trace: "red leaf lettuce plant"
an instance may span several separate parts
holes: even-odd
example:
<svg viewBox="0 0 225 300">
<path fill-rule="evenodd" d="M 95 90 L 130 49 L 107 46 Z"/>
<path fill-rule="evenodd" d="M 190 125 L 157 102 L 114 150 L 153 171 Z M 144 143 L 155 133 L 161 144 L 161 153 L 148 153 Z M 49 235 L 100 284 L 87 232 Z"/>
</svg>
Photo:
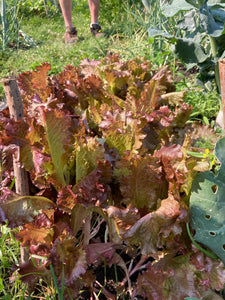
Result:
<svg viewBox="0 0 225 300">
<path fill-rule="evenodd" d="M 17 153 L 18 161 L 28 171 L 30 180 L 30 195 L 20 197 L 8 189 L 13 176 L 10 159 L 5 162 L 3 175 L 0 209 L 0 222 L 7 222 L 11 228 L 18 227 L 22 228 L 16 235 L 22 246 L 27 247 L 30 255 L 30 261 L 17 267 L 22 280 L 28 283 L 30 289 L 34 288 L 39 277 L 49 282 L 53 273 L 56 279 L 59 292 L 66 299 L 78 299 L 82 289 L 88 291 L 90 297 L 103 297 L 99 299 L 130 299 L 138 295 L 148 299 L 183 299 L 187 297 L 202 297 L 206 293 L 221 290 L 225 281 L 225 272 L 222 262 L 208 257 L 194 246 L 189 238 L 186 227 L 186 222 L 189 209 L 188 202 L 192 178 L 203 165 L 201 161 L 187 155 L 186 150 L 190 149 L 193 136 L 197 129 L 187 123 L 192 108 L 183 102 L 185 92 L 176 92 L 168 66 L 156 72 L 148 61 L 138 58 L 121 63 L 117 55 L 109 55 L 100 61 L 83 61 L 78 68 L 68 65 L 59 75 L 51 77 L 47 75 L 51 67 L 48 63 L 44 63 L 32 72 L 26 72 L 19 75 L 18 82 L 23 100 L 25 115 L 24 119 L 17 122 L 9 117 L 8 109 L 1 112 L 0 135 L 1 149 L 10 157 L 10 153 Z M 118 279 L 112 273 L 112 267 L 117 268 Z M 19 149 L 13 145 L 20 145 Z"/>
</svg>

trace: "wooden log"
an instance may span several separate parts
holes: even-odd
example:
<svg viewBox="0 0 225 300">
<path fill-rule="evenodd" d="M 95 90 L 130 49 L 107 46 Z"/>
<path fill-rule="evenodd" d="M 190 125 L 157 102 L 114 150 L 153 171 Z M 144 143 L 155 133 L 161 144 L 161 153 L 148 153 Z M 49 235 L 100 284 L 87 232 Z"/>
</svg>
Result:
<svg viewBox="0 0 225 300">
<path fill-rule="evenodd" d="M 2 78 L 2 83 L 7 101 L 10 113 L 10 117 L 15 119 L 16 121 L 24 117 L 24 113 L 22 101 L 19 89 L 15 78 L 4 78 L 3 80 Z"/>
<path fill-rule="evenodd" d="M 3 79 L 2 82 L 10 113 L 10 117 L 15 119 L 17 121 L 22 118 L 24 117 L 24 113 L 22 101 L 16 79 L 12 78 L 6 78 L 8 79 Z M 16 193 L 23 196 L 24 195 L 29 195 L 28 175 L 24 168 L 18 163 L 16 157 L 13 157 L 13 162 L 15 181 Z M 19 146 L 21 145 L 16 145 Z"/>
<path fill-rule="evenodd" d="M 22 118 L 24 117 L 24 113 L 22 101 L 19 89 L 15 78 L 6 78 L 1 81 L 3 86 L 8 106 L 9 107 L 10 117 L 16 120 L 17 121 Z M 29 186 L 28 175 L 26 171 L 17 160 L 16 156 L 14 154 L 13 156 L 13 164 L 15 181 L 15 185 L 16 193 L 22 196 L 27 195 L 29 195 Z M 21 262 L 28 262 L 29 257 L 27 252 L 25 248 L 21 246 Z M 16 146 L 20 146 L 19 144 Z"/>
</svg>

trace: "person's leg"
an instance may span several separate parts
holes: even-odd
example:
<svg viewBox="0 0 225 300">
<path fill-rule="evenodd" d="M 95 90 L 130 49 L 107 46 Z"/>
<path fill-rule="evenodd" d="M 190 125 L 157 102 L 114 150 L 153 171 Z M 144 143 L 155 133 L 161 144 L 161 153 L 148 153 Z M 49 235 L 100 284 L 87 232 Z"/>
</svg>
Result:
<svg viewBox="0 0 225 300">
<path fill-rule="evenodd" d="M 67 27 L 73 27 L 72 20 L 72 0 L 59 0 L 60 5 L 64 19 L 65 25 Z"/>
<path fill-rule="evenodd" d="M 64 36 L 66 44 L 67 43 L 73 43 L 76 41 L 77 37 L 77 32 L 75 27 L 73 27 L 72 18 L 72 0 L 59 0 L 60 5 L 62 12 L 66 28 L 66 32 Z"/>
<path fill-rule="evenodd" d="M 88 0 L 90 12 L 91 18 L 91 23 L 94 24 L 98 24 L 99 7 L 100 1 L 100 0 Z"/>
</svg>

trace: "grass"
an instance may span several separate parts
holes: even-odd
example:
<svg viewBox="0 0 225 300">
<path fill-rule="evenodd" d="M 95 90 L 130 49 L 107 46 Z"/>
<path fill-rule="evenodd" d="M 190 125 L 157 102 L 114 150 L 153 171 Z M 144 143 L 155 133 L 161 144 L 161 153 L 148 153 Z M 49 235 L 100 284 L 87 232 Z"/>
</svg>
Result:
<svg viewBox="0 0 225 300">
<path fill-rule="evenodd" d="M 19 242 L 15 240 L 13 235 L 11 229 L 5 225 L 0 227 L 0 295 L 2 300 L 14 299 L 12 296 L 13 295 L 19 296 L 16 299 L 23 299 L 25 289 L 25 285 L 20 282 L 19 280 L 15 280 L 12 285 L 12 269 L 14 265 L 19 265 L 20 255 L 20 251 Z"/>
<path fill-rule="evenodd" d="M 89 28 L 90 19 L 88 6 L 85 0 L 85 4 L 79 6 L 75 6 L 73 10 L 74 22 L 77 28 L 79 40 L 77 44 L 66 45 L 63 40 L 63 36 L 65 29 L 63 18 L 61 14 L 57 14 L 49 17 L 45 16 L 31 16 L 22 18 L 20 24 L 20 29 L 33 39 L 37 43 L 37 47 L 27 49 L 9 50 L 7 58 L 7 61 L 4 61 L 4 70 L 1 71 L 1 77 L 10 75 L 12 72 L 17 73 L 28 70 L 33 69 L 44 61 L 48 61 L 52 66 L 52 73 L 56 73 L 60 71 L 68 64 L 77 65 L 82 58 L 97 59 L 105 56 L 107 52 L 111 50 L 111 48 L 118 49 L 118 45 L 119 43 L 121 48 L 126 48 L 127 41 L 122 41 L 122 37 L 118 39 L 118 35 L 113 31 L 109 24 L 100 20 L 101 24 L 109 38 L 96 39 L 90 35 Z M 129 51 L 127 51 L 128 57 L 129 55 Z"/>
<path fill-rule="evenodd" d="M 185 98 L 185 102 L 190 105 L 192 105 L 193 109 L 190 117 L 190 121 L 197 121 L 201 122 L 206 125 L 210 125 L 213 128 L 215 121 L 215 117 L 220 109 L 221 103 L 221 98 L 217 91 L 215 85 L 212 90 L 206 90 L 202 87 L 198 86 L 194 86 L 193 82 L 188 82 L 185 77 L 181 74 L 183 76 L 183 80 L 176 83 L 177 90 L 188 90 Z"/>
</svg>

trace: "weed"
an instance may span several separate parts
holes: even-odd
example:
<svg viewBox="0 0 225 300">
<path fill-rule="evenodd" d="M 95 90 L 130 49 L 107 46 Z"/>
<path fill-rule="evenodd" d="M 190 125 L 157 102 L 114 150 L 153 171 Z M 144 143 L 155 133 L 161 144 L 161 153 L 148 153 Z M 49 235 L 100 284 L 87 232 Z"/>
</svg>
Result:
<svg viewBox="0 0 225 300">
<path fill-rule="evenodd" d="M 0 296 L 5 298 L 0 298 L 3 299 L 7 299 L 10 295 L 20 293 L 23 288 L 24 284 L 23 284 L 17 280 L 16 280 L 13 285 L 10 279 L 12 272 L 13 265 L 19 266 L 20 248 L 19 243 L 14 237 L 10 228 L 8 228 L 6 223 L 6 225 L 1 226 L 0 231 Z"/>
<path fill-rule="evenodd" d="M 193 110 L 190 117 L 190 120 L 196 121 L 200 121 L 204 124 L 207 125 L 214 125 L 215 117 L 218 113 L 220 109 L 220 97 L 216 91 L 215 90 L 206 92 L 204 89 L 200 88 L 189 88 L 187 95 L 185 99 L 185 102 L 193 106 Z"/>
</svg>

